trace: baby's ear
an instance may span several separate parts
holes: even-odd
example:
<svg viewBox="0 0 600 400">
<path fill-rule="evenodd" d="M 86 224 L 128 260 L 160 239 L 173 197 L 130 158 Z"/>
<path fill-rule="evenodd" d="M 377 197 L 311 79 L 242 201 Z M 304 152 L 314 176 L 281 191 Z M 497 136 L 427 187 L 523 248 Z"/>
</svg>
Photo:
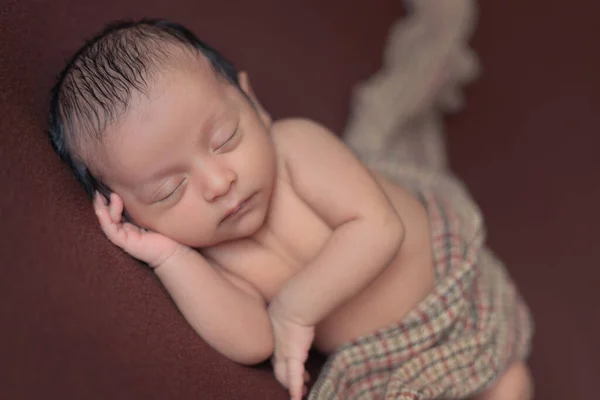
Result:
<svg viewBox="0 0 600 400">
<path fill-rule="evenodd" d="M 241 89 L 245 92 L 252 102 L 264 125 L 268 128 L 271 126 L 272 120 L 270 114 L 266 112 L 266 111 L 258 100 L 251 86 L 249 78 L 247 73 L 243 71 L 238 73 L 238 78 Z"/>
</svg>

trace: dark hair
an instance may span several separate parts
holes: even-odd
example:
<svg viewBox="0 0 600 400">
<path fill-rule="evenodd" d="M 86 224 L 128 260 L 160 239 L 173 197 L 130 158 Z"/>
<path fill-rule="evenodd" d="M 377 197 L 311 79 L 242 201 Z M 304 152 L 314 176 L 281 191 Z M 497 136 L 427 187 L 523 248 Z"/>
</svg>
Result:
<svg viewBox="0 0 600 400">
<path fill-rule="evenodd" d="M 95 140 L 100 141 L 107 125 L 126 111 L 133 91 L 145 93 L 148 88 L 148 82 L 156 68 L 168 62 L 172 46 L 165 46 L 172 43 L 182 49 L 199 53 L 206 58 L 217 75 L 224 78 L 232 84 L 239 87 L 237 72 L 231 63 L 215 50 L 201 41 L 190 31 L 181 25 L 164 20 L 142 20 L 111 23 L 76 52 L 67 63 L 51 92 L 49 124 L 48 133 L 53 147 L 63 161 L 71 168 L 90 196 L 97 190 L 108 198 L 110 190 L 103 182 L 92 174 L 77 150 L 84 141 Z"/>
</svg>

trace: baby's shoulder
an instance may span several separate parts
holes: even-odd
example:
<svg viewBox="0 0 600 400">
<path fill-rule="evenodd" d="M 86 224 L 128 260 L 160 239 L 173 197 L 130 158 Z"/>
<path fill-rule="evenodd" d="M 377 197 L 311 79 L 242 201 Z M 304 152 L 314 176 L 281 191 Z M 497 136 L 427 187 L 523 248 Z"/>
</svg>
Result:
<svg viewBox="0 0 600 400">
<path fill-rule="evenodd" d="M 274 121 L 272 125 L 272 129 L 274 134 L 283 134 L 296 132 L 306 130 L 323 129 L 323 127 L 317 122 L 307 118 L 297 117 L 290 118 L 286 118 Z"/>
<path fill-rule="evenodd" d="M 322 125 L 312 120 L 305 118 L 286 118 L 274 122 L 271 128 L 273 139 L 276 145 L 286 146 L 297 141 L 304 141 L 313 140 L 320 135 L 330 133 L 329 130 Z"/>
<path fill-rule="evenodd" d="M 310 140 L 309 136 L 311 136 L 315 129 L 319 129 L 319 125 L 315 122 L 311 120 L 303 118 L 288 118 L 274 121 L 271 127 L 271 134 L 273 143 L 277 156 L 278 176 L 283 181 L 290 182 L 290 177 L 288 167 L 288 155 L 299 141 Z"/>
<path fill-rule="evenodd" d="M 312 120 L 305 118 L 288 118 L 273 122 L 271 129 L 271 133 L 276 152 L 280 155 L 282 159 L 295 158 L 303 158 L 303 155 L 313 154 L 317 150 L 321 152 L 328 149 L 331 142 L 331 137 L 335 136 L 331 131 L 324 126 Z"/>
</svg>

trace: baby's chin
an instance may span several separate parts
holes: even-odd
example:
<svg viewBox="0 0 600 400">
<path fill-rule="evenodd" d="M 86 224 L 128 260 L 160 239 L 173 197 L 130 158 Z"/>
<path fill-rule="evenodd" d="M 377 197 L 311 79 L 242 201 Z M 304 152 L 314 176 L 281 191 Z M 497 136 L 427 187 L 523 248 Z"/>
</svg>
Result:
<svg viewBox="0 0 600 400">
<path fill-rule="evenodd" d="M 196 242 L 190 246 L 198 249 L 207 248 L 225 244 L 227 243 L 250 238 L 258 232 L 259 232 L 264 225 L 266 220 L 266 213 L 261 213 L 260 210 L 251 210 L 253 211 L 244 216 L 240 221 L 236 221 L 228 226 L 227 229 L 217 230 L 216 235 L 208 240 L 201 242 Z"/>
</svg>

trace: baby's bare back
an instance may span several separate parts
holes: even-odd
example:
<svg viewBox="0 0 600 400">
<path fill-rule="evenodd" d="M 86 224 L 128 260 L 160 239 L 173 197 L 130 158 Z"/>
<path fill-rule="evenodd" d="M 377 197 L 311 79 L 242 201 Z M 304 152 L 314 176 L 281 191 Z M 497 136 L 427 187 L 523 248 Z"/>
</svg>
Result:
<svg viewBox="0 0 600 400">
<path fill-rule="evenodd" d="M 375 176 L 405 225 L 405 238 L 400 250 L 391 262 L 375 280 L 319 323 L 316 328 L 315 346 L 322 351 L 328 353 L 347 341 L 398 321 L 433 289 L 433 273 L 430 235 L 428 218 L 423 206 L 403 188 L 379 175 Z M 285 171 L 281 170 L 275 187 L 267 223 L 253 238 L 241 240 L 209 249 L 209 255 L 231 272 L 252 285 L 269 302 L 289 279 L 315 258 L 330 236 L 332 232 L 325 222 L 296 194 Z M 325 295 L 314 292 L 314 296 Z"/>
</svg>

